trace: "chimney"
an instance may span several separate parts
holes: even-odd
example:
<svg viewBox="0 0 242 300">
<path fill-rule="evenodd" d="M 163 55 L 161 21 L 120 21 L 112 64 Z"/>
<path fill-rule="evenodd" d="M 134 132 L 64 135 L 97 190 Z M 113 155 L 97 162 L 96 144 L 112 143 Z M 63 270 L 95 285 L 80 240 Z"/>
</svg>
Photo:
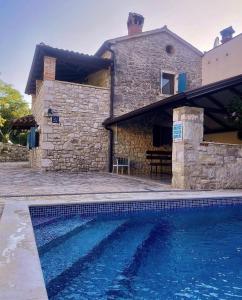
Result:
<svg viewBox="0 0 242 300">
<path fill-rule="evenodd" d="M 222 37 L 221 42 L 223 44 L 232 39 L 233 38 L 233 34 L 236 32 L 234 30 L 231 25 L 230 27 L 223 29 L 220 33 Z"/>
<path fill-rule="evenodd" d="M 131 13 L 130 11 L 128 18 L 127 24 L 128 30 L 128 36 L 140 33 L 142 33 L 142 30 L 144 22 L 144 17 L 142 15 L 135 13 Z"/>
</svg>

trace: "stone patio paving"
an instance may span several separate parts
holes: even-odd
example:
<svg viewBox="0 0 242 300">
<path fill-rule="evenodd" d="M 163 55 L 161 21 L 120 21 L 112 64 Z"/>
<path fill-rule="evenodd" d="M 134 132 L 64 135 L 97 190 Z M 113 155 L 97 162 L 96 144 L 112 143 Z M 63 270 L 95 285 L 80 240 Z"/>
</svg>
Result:
<svg viewBox="0 0 242 300">
<path fill-rule="evenodd" d="M 105 173 L 73 173 L 51 172 L 40 172 L 30 169 L 28 163 L 22 162 L 16 162 L 12 163 L 0 163 L 0 197 L 35 195 L 55 195 L 67 194 L 71 195 L 87 193 L 89 194 L 99 193 L 142 192 L 168 190 L 171 190 L 171 185 L 148 179 L 136 178 L 128 176 Z"/>
</svg>

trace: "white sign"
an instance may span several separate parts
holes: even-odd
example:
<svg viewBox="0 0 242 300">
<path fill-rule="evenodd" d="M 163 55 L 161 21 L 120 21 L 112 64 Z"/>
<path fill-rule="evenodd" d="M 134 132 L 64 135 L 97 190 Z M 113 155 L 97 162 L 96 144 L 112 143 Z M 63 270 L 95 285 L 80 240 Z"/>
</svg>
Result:
<svg viewBox="0 0 242 300">
<path fill-rule="evenodd" d="M 182 141 L 183 139 L 183 123 L 180 121 L 176 121 L 178 122 L 174 122 L 173 125 L 173 140 L 174 142 L 178 141 Z"/>
</svg>

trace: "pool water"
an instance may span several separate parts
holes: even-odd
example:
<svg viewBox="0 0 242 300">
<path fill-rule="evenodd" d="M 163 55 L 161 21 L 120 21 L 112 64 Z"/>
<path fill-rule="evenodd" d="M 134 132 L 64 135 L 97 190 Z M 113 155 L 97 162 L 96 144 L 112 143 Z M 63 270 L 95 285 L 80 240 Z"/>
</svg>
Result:
<svg viewBox="0 0 242 300">
<path fill-rule="evenodd" d="M 242 206 L 187 209 L 181 209 L 174 211 L 152 212 L 145 212 L 126 215 L 98 215 L 90 217 L 75 216 L 52 218 L 32 218 L 42 268 L 49 298 L 53 300 L 69 299 L 73 300 L 88 299 L 220 299 L 238 299 L 242 297 Z"/>
</svg>

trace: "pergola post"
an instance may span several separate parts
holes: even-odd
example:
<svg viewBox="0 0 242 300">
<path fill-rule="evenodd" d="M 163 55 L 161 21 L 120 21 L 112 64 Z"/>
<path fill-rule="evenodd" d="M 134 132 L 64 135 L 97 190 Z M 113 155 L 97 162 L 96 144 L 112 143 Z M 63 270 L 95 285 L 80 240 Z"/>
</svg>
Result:
<svg viewBox="0 0 242 300">
<path fill-rule="evenodd" d="M 191 180 L 190 175 L 194 176 L 194 169 L 197 167 L 197 172 L 199 172 L 198 167 L 196 165 L 198 157 L 198 149 L 200 144 L 203 140 L 203 131 L 204 113 L 202 108 L 190 107 L 181 107 L 173 110 L 173 136 L 172 159 L 172 185 L 174 188 L 189 189 L 191 188 L 190 184 Z M 193 172 L 191 172 L 191 167 Z"/>
</svg>

